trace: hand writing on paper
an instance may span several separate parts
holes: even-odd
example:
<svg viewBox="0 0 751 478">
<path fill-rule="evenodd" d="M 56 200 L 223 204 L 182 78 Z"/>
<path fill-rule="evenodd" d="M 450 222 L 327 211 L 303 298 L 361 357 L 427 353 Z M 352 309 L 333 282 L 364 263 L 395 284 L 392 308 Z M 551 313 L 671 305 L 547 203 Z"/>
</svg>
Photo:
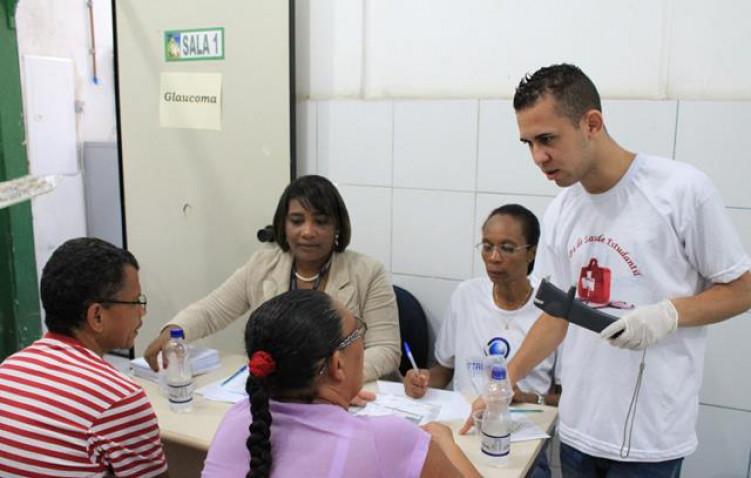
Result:
<svg viewBox="0 0 751 478">
<path fill-rule="evenodd" d="M 430 377 L 430 370 L 422 369 L 418 371 L 414 369 L 410 369 L 405 376 L 403 381 L 406 395 L 413 398 L 420 398 L 424 396 L 427 391 Z"/>
</svg>

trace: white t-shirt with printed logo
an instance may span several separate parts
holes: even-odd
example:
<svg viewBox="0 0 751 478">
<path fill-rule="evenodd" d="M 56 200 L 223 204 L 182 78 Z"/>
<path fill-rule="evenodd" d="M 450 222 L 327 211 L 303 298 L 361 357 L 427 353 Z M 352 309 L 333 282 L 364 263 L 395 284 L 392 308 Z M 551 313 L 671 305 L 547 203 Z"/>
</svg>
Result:
<svg viewBox="0 0 751 478">
<path fill-rule="evenodd" d="M 653 156 L 638 155 L 623 178 L 606 193 L 590 195 L 577 183 L 559 194 L 545 213 L 536 260 L 535 275 L 550 276 L 552 282 L 564 290 L 579 283 L 588 294 L 605 286 L 610 306 L 600 310 L 619 316 L 627 312 L 629 307 L 653 304 L 664 299 L 695 295 L 712 284 L 731 282 L 748 270 L 751 264 L 716 190 L 707 177 L 691 165 Z M 697 448 L 695 429 L 698 411 L 698 394 L 702 378 L 706 333 L 706 326 L 681 328 L 647 349 L 641 389 L 637 404 L 629 457 L 621 457 L 625 422 L 637 379 L 642 352 L 625 350 L 611 346 L 597 334 L 575 325 L 569 325 L 563 349 L 562 385 L 563 391 L 559 407 L 559 429 L 562 441 L 590 455 L 625 461 L 663 461 L 686 456 Z"/>
<path fill-rule="evenodd" d="M 478 393 L 477 386 L 473 387 L 467 367 L 467 360 L 498 354 L 503 355 L 507 363 L 517 351 L 532 326 L 542 313 L 533 303 L 534 291 L 530 296 L 529 300 L 519 309 L 512 311 L 503 310 L 496 305 L 493 299 L 493 284 L 487 276 L 468 280 L 460 283 L 452 295 L 442 326 L 436 341 L 435 356 L 438 363 L 445 367 L 454 369 L 453 381 L 455 390 L 465 392 L 473 389 Z M 536 367 L 526 378 L 517 384 L 522 391 L 545 394 L 549 391 L 553 378 L 557 353 L 553 353 Z"/>
</svg>

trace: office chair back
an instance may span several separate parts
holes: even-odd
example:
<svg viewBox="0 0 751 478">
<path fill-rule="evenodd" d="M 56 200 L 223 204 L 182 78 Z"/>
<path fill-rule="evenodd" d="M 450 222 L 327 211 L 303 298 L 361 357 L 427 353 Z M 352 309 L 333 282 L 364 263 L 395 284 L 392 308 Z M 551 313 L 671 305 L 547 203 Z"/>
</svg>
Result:
<svg viewBox="0 0 751 478">
<path fill-rule="evenodd" d="M 408 291 L 398 286 L 393 286 L 395 292 L 398 310 L 400 331 L 402 341 L 408 343 L 419 368 L 427 368 L 428 360 L 429 341 L 427 319 L 425 312 L 417 299 Z M 399 369 L 403 376 L 412 366 L 402 348 L 402 357 Z"/>
</svg>

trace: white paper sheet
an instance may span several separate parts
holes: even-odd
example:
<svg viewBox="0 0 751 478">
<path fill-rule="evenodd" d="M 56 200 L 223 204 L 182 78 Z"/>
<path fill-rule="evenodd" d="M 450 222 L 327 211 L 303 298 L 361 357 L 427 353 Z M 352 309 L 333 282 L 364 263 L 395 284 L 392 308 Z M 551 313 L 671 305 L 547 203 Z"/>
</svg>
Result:
<svg viewBox="0 0 751 478">
<path fill-rule="evenodd" d="M 429 388 L 425 396 L 419 399 L 414 399 L 407 397 L 404 391 L 404 385 L 398 382 L 378 381 L 377 384 L 379 393 L 401 397 L 407 400 L 419 403 L 425 403 L 430 405 L 439 407 L 440 412 L 435 420 L 446 421 L 461 419 L 465 419 L 469 416 L 471 409 L 471 405 L 464 399 L 460 393 L 454 391 Z"/>
<path fill-rule="evenodd" d="M 222 130 L 222 73 L 198 73 L 164 72 L 161 75 L 161 85 L 159 105 L 160 117 L 160 126 L 172 128 L 185 128 L 215 130 Z"/>
<path fill-rule="evenodd" d="M 196 392 L 202 395 L 209 400 L 233 403 L 237 403 L 247 397 L 245 390 L 245 386 L 248 376 L 248 371 L 245 365 L 231 375 L 222 379 L 200 388 Z"/>
</svg>

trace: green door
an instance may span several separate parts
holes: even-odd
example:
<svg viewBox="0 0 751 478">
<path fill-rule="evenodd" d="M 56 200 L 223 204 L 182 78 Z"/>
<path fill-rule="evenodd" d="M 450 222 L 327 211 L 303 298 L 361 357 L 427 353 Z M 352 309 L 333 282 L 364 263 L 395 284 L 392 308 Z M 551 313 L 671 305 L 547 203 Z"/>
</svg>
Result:
<svg viewBox="0 0 751 478">
<path fill-rule="evenodd" d="M 0 210 L 0 360 L 39 338 L 41 331 L 41 321 L 37 283 L 31 208 L 29 200 Z M 25 146 L 25 136 L 21 95 L 18 52 L 13 18 L 17 0 L 0 0 L 0 78 L 0 154 L 0 182 L 29 174 Z"/>
</svg>

